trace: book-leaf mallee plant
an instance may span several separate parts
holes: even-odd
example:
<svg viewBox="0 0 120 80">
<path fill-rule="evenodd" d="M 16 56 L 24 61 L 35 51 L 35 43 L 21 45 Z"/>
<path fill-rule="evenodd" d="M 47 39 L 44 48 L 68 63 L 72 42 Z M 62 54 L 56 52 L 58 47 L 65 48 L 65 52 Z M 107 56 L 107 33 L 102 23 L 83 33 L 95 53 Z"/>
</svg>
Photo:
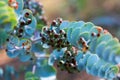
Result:
<svg viewBox="0 0 120 80">
<path fill-rule="evenodd" d="M 70 73 L 80 72 L 85 69 L 87 73 L 96 76 L 101 77 L 99 78 L 111 79 L 115 78 L 119 72 L 119 68 L 118 64 L 120 63 L 120 44 L 118 39 L 114 37 L 106 30 L 101 27 L 97 26 L 90 22 L 78 21 L 70 22 L 66 20 L 62 20 L 61 18 L 58 18 L 52 22 L 49 28 L 43 14 L 42 5 L 34 0 L 1 0 L 0 3 L 0 45 L 1 49 L 5 49 L 7 55 L 11 58 L 19 58 L 20 61 L 25 62 L 30 62 L 32 67 L 31 72 L 30 71 L 26 73 L 25 80 L 38 80 L 43 78 L 41 77 L 47 77 L 51 76 L 56 75 L 56 71 L 54 67 L 54 63 L 56 62 L 57 66 L 62 70 L 68 71 Z"/>
</svg>

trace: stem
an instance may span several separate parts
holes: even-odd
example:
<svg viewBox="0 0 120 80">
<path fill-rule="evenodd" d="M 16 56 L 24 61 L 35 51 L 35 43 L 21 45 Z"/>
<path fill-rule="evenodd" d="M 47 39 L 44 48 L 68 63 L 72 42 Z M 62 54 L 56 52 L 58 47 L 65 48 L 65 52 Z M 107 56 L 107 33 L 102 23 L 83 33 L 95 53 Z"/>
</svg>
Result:
<svg viewBox="0 0 120 80">
<path fill-rule="evenodd" d="M 32 69 L 32 73 L 34 74 L 36 69 L 36 65 L 34 65 Z"/>
<path fill-rule="evenodd" d="M 49 58 L 51 56 L 47 54 L 48 55 L 43 55 L 35 54 L 35 57 L 38 58 Z"/>
<path fill-rule="evenodd" d="M 37 39 L 32 41 L 32 43 L 34 43 L 41 40 L 41 38 L 39 38 Z"/>
</svg>

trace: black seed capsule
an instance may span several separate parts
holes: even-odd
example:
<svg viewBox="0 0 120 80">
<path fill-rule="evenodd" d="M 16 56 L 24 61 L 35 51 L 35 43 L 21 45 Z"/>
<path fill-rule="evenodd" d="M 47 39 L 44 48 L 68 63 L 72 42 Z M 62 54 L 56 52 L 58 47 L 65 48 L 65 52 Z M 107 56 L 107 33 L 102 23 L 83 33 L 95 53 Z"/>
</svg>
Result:
<svg viewBox="0 0 120 80">
<path fill-rule="evenodd" d="M 64 66 L 67 67 L 69 66 L 69 63 L 67 62 L 65 62 Z"/>
<path fill-rule="evenodd" d="M 54 42 L 51 38 L 50 41 L 52 44 Z"/>
<path fill-rule="evenodd" d="M 62 33 L 63 31 L 64 30 L 60 30 L 59 33 Z"/>
<path fill-rule="evenodd" d="M 72 67 L 71 63 L 68 63 L 67 68 L 68 68 Z"/>
<path fill-rule="evenodd" d="M 25 24 L 26 23 L 22 21 L 21 23 L 20 21 L 20 26 L 24 26 Z"/>
<path fill-rule="evenodd" d="M 44 37 L 41 38 L 43 42 L 44 41 L 47 39 Z"/>
<path fill-rule="evenodd" d="M 57 38 L 60 36 L 57 34 L 55 34 L 54 37 Z"/>
<path fill-rule="evenodd" d="M 62 34 L 65 34 L 65 31 L 63 30 L 58 31 Z"/>
<path fill-rule="evenodd" d="M 83 40 L 82 45 L 86 45 L 86 41 L 85 43 Z"/>
<path fill-rule="evenodd" d="M 49 42 L 46 44 L 50 45 L 52 43 Z"/>
<path fill-rule="evenodd" d="M 61 44 L 61 43 L 58 39 L 57 44 Z"/>
<path fill-rule="evenodd" d="M 76 64 L 76 62 L 74 58 L 73 57 L 72 62 L 75 66 Z"/>
<path fill-rule="evenodd" d="M 71 52 L 69 51 L 66 52 L 67 56 L 71 56 Z"/>
<path fill-rule="evenodd" d="M 31 24 L 32 20 L 30 19 L 28 19 L 27 22 L 27 24 Z"/>
<path fill-rule="evenodd" d="M 51 30 L 52 33 L 55 34 L 56 34 L 56 31 L 55 30 Z"/>
<path fill-rule="evenodd" d="M 18 35 L 19 38 L 23 37 L 21 36 L 23 35 Z"/>
<path fill-rule="evenodd" d="M 75 67 L 72 68 L 75 70 L 77 70 L 76 64 Z"/>
<path fill-rule="evenodd" d="M 57 40 L 61 43 L 62 41 L 62 39 Z"/>
<path fill-rule="evenodd" d="M 57 24 L 57 23 L 54 19 L 51 24 L 52 26 L 56 26 Z"/>
<path fill-rule="evenodd" d="M 95 33 L 93 32 L 92 31 L 91 36 L 95 36 Z"/>
<path fill-rule="evenodd" d="M 43 31 L 47 31 L 47 28 L 45 27 L 44 26 Z"/>
<path fill-rule="evenodd" d="M 80 41 L 84 41 L 84 38 L 82 37 L 81 36 Z"/>
<path fill-rule="evenodd" d="M 9 39 L 8 38 L 5 40 L 9 42 Z"/>
<path fill-rule="evenodd" d="M 66 43 L 69 44 L 68 40 Z"/>
<path fill-rule="evenodd" d="M 63 48 L 64 46 L 62 43 L 61 47 Z"/>
<path fill-rule="evenodd" d="M 48 29 L 47 34 L 50 34 L 50 30 L 49 31 Z"/>
<path fill-rule="evenodd" d="M 59 23 L 62 23 L 62 18 L 58 18 Z"/>
<path fill-rule="evenodd" d="M 22 33 L 23 31 L 23 29 L 19 29 L 19 33 Z"/>
<path fill-rule="evenodd" d="M 67 37 L 66 33 L 65 35 L 64 33 L 64 37 Z"/>
<path fill-rule="evenodd" d="M 97 36 L 98 38 L 100 35 L 100 33 L 98 33 Z"/>
<path fill-rule="evenodd" d="M 33 58 L 30 58 L 30 60 L 33 60 Z"/>
<path fill-rule="evenodd" d="M 87 45 L 86 47 L 87 51 L 89 48 Z"/>
<path fill-rule="evenodd" d="M 25 14 L 25 17 L 29 17 L 29 13 L 27 11 Z"/>
</svg>

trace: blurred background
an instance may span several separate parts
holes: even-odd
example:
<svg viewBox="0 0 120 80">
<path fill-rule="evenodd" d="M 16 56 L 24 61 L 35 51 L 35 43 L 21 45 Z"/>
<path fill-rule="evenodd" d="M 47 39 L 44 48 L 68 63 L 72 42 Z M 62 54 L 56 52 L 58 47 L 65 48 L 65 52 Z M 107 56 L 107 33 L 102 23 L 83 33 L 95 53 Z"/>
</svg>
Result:
<svg viewBox="0 0 120 80">
<path fill-rule="evenodd" d="M 106 29 L 115 36 L 119 38 L 120 40 L 120 0 L 36 0 L 43 4 L 44 14 L 46 16 L 48 23 L 49 26 L 51 22 L 58 17 L 64 18 L 63 19 L 63 20 L 76 21 L 82 20 L 86 22 L 93 22 L 93 23 Z M 84 71 L 79 73 L 71 74 L 68 73 L 64 71 L 57 69 L 58 71 L 57 76 L 57 80 L 100 80 L 99 78 L 89 75 Z M 1 54 L 0 55 L 0 67 L 3 67 L 7 65 L 13 65 L 16 67 L 16 71 L 20 66 L 18 65 L 25 65 L 28 63 L 22 63 L 18 61 L 20 60 L 15 59 L 11 59 L 7 57 L 4 50 L 1 50 L 0 53 L 3 53 Z M 25 80 L 22 77 L 18 80 Z"/>
</svg>

